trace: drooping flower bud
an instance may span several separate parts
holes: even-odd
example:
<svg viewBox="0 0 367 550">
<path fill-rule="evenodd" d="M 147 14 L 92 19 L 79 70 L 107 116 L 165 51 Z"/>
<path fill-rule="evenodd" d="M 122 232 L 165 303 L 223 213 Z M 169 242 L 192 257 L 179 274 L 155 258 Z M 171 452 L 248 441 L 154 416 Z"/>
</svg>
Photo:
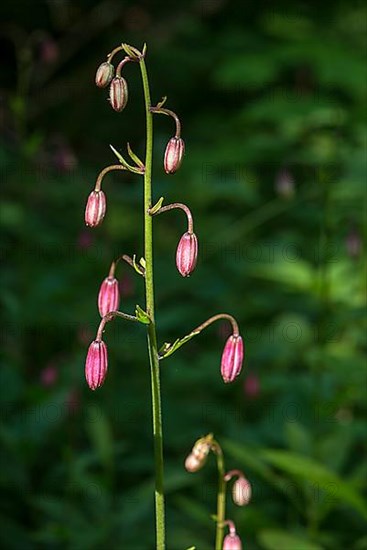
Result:
<svg viewBox="0 0 367 550">
<path fill-rule="evenodd" d="M 233 484 L 232 493 L 232 497 L 235 504 L 239 506 L 244 506 L 248 504 L 251 498 L 252 490 L 251 485 L 247 479 L 243 477 L 239 477 Z"/>
<path fill-rule="evenodd" d="M 103 220 L 105 215 L 106 209 L 106 198 L 104 192 L 101 190 L 97 191 L 93 190 L 90 194 L 87 201 L 85 212 L 85 222 L 87 226 L 94 227 L 99 225 Z"/>
<path fill-rule="evenodd" d="M 225 536 L 223 543 L 223 550 L 242 550 L 242 545 L 241 540 L 238 535 L 234 533 L 231 533 Z"/>
<path fill-rule="evenodd" d="M 111 81 L 110 88 L 110 94 L 109 94 L 111 106 L 115 111 L 120 112 L 125 108 L 128 100 L 128 92 L 127 83 L 125 79 L 121 76 L 117 76 Z"/>
<path fill-rule="evenodd" d="M 201 461 L 204 461 L 207 457 L 209 453 L 212 446 L 212 435 L 197 440 L 192 450 L 192 454 Z"/>
<path fill-rule="evenodd" d="M 201 460 L 196 456 L 192 453 L 190 453 L 187 457 L 185 461 L 185 467 L 188 472 L 193 473 L 199 470 L 204 466 L 205 462 L 205 461 Z"/>
<path fill-rule="evenodd" d="M 116 311 L 118 309 L 120 300 L 119 285 L 118 281 L 114 276 L 109 276 L 104 279 L 102 283 L 99 291 L 98 300 L 98 307 L 101 317 L 103 317 L 108 313 L 112 311 Z"/>
<path fill-rule="evenodd" d="M 108 62 L 103 62 L 98 68 L 96 73 L 95 82 L 98 87 L 103 88 L 109 85 L 113 77 L 114 72 L 114 68 L 112 64 Z"/>
<path fill-rule="evenodd" d="M 106 344 L 101 340 L 95 340 L 90 344 L 86 358 L 85 371 L 86 380 L 90 388 L 94 390 L 103 384 L 107 371 L 108 364 L 107 349 Z"/>
<path fill-rule="evenodd" d="M 182 138 L 172 137 L 169 141 L 166 147 L 164 158 L 164 169 L 167 174 L 172 174 L 177 171 L 181 164 L 185 149 L 185 145 Z"/>
<path fill-rule="evenodd" d="M 240 374 L 242 366 L 244 350 L 243 349 L 243 341 L 240 335 L 231 335 L 228 339 L 226 343 L 222 354 L 221 363 L 221 371 L 222 377 L 225 383 L 231 382 Z"/>
<path fill-rule="evenodd" d="M 197 260 L 198 248 L 198 243 L 196 235 L 194 233 L 186 232 L 181 238 L 178 245 L 176 253 L 176 265 L 178 270 L 183 277 L 187 277 L 194 271 L 196 264 Z"/>
<path fill-rule="evenodd" d="M 211 433 L 209 435 L 201 438 L 196 441 L 193 447 L 191 453 L 187 457 L 185 461 L 185 467 L 188 472 L 195 472 L 202 468 L 205 464 L 209 453 L 212 447 L 213 437 Z"/>
</svg>

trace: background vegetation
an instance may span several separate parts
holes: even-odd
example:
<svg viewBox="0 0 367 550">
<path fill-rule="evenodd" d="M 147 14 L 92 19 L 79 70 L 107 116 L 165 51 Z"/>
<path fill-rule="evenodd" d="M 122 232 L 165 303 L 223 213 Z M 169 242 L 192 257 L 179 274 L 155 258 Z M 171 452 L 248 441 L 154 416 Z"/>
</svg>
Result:
<svg viewBox="0 0 367 550">
<path fill-rule="evenodd" d="M 109 214 L 99 230 L 84 228 L 84 204 L 100 169 L 114 161 L 109 142 L 121 149 L 128 140 L 141 155 L 145 146 L 141 82 L 135 66 L 126 67 L 131 99 L 123 114 L 115 114 L 94 84 L 95 70 L 108 51 L 122 40 L 140 47 L 146 41 L 154 101 L 168 94 L 168 105 L 181 115 L 187 152 L 181 171 L 169 177 L 162 170 L 163 149 L 174 128 L 164 116 L 155 118 L 155 196 L 191 205 L 200 244 L 200 263 L 190 280 L 181 279 L 175 268 L 174 251 L 185 226 L 182 215 L 173 213 L 155 220 L 155 256 L 158 321 L 161 343 L 177 338 L 217 311 L 231 311 L 239 320 L 247 347 L 246 367 L 239 381 L 226 387 L 219 376 L 220 356 L 227 328 L 214 326 L 162 364 L 169 550 L 181 550 L 193 544 L 200 550 L 212 549 L 214 533 L 215 461 L 195 475 L 186 473 L 182 464 L 194 441 L 211 430 L 223 445 L 228 467 L 242 467 L 254 487 L 253 503 L 243 510 L 228 504 L 228 516 L 235 520 L 247 550 L 364 550 L 367 540 L 363 530 L 367 509 L 363 494 L 366 484 L 365 303 L 363 243 L 366 231 L 363 218 L 366 123 L 363 113 L 366 73 L 364 60 L 366 11 L 361 2 L 252 2 L 213 0 L 181 2 L 51 1 L 7 2 L 2 6 L 1 45 L 5 54 L 1 66 L 2 283 L 1 287 L 3 348 L 1 379 L 1 518 L 4 549 L 114 548 L 153 549 L 153 468 L 149 380 L 143 330 L 117 321 L 107 331 L 111 367 L 104 387 L 93 394 L 84 381 L 84 354 L 99 322 L 95 296 L 113 258 L 121 253 L 142 254 L 142 189 L 140 179 L 117 173 L 105 178 Z M 126 266 L 119 266 L 124 311 L 143 301 L 142 281 Z"/>
</svg>

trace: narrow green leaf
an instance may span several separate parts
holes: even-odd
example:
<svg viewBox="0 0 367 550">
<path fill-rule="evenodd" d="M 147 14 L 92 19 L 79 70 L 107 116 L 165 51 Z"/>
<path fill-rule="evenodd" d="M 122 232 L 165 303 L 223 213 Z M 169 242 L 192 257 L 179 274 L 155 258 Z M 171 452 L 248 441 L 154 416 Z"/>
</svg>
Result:
<svg viewBox="0 0 367 550">
<path fill-rule="evenodd" d="M 136 305 L 136 307 L 135 314 L 139 321 L 140 322 L 144 324 L 150 324 L 150 319 L 147 313 L 138 305 Z"/>
<path fill-rule="evenodd" d="M 149 212 L 152 216 L 153 215 L 158 212 L 161 207 L 164 200 L 164 197 L 160 197 L 160 198 L 155 205 L 151 208 L 150 208 Z"/>
<path fill-rule="evenodd" d="M 144 168 L 144 164 L 141 160 L 132 150 L 129 143 L 128 141 L 127 146 L 128 153 L 130 157 L 136 164 L 139 168 Z"/>
<path fill-rule="evenodd" d="M 201 332 L 199 331 L 198 331 L 190 333 L 181 339 L 177 339 L 173 344 L 169 344 L 165 343 L 164 345 L 165 347 L 165 351 L 160 355 L 160 359 L 166 358 L 167 357 L 171 355 L 178 349 L 183 345 L 193 338 L 195 336 Z"/>
<path fill-rule="evenodd" d="M 141 275 L 144 276 L 145 274 L 145 265 L 144 267 L 141 263 L 142 257 L 139 262 L 141 264 L 141 268 L 136 262 L 136 255 L 133 255 L 133 259 L 132 257 L 133 262 L 133 266 L 136 272 Z"/>
<path fill-rule="evenodd" d="M 167 96 L 163 96 L 161 100 L 156 106 L 157 108 L 161 108 L 165 104 L 167 100 Z"/>
<path fill-rule="evenodd" d="M 140 168 L 138 168 L 131 166 L 117 150 L 110 144 L 110 147 L 113 152 L 116 156 L 121 164 L 128 170 L 131 172 L 140 174 L 142 173 Z"/>
</svg>

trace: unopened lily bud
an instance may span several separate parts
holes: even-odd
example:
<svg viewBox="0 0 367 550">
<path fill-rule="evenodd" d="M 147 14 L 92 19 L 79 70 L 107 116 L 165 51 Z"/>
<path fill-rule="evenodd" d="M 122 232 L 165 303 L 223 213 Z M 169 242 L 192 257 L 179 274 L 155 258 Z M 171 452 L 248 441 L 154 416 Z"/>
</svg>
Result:
<svg viewBox="0 0 367 550">
<path fill-rule="evenodd" d="M 114 68 L 112 64 L 108 62 L 103 62 L 98 68 L 96 73 L 95 82 L 98 87 L 103 88 L 109 85 L 113 77 L 114 72 Z"/>
<path fill-rule="evenodd" d="M 102 385 L 106 376 L 108 364 L 107 349 L 106 344 L 100 340 L 95 340 L 90 344 L 87 355 L 85 367 L 85 374 L 88 385 L 93 390 Z"/>
<path fill-rule="evenodd" d="M 248 504 L 251 498 L 252 491 L 251 486 L 248 480 L 243 477 L 239 477 L 233 484 L 232 493 L 232 497 L 235 504 L 239 506 L 244 506 Z"/>
<path fill-rule="evenodd" d="M 181 238 L 178 245 L 176 253 L 176 265 L 178 270 L 183 277 L 189 276 L 194 270 L 196 266 L 197 261 L 198 247 L 198 243 L 196 235 L 194 233 L 186 232 Z"/>
<path fill-rule="evenodd" d="M 185 149 L 185 145 L 182 138 L 172 137 L 169 141 L 166 147 L 164 158 L 164 168 L 166 173 L 169 174 L 175 173 L 177 171 L 181 164 Z"/>
<path fill-rule="evenodd" d="M 111 106 L 115 111 L 120 112 L 125 108 L 128 100 L 128 92 L 127 83 L 125 79 L 121 76 L 117 76 L 111 81 L 110 88 L 110 94 L 109 94 Z"/>
<path fill-rule="evenodd" d="M 105 215 L 106 209 L 106 198 L 104 192 L 101 190 L 97 191 L 93 190 L 90 194 L 87 201 L 85 212 L 85 222 L 87 226 L 94 227 L 99 225 L 103 220 Z"/>
<path fill-rule="evenodd" d="M 199 470 L 204 466 L 205 462 L 205 460 L 201 460 L 196 456 L 192 453 L 190 453 L 187 457 L 185 461 L 185 467 L 188 472 L 193 473 Z"/>
<path fill-rule="evenodd" d="M 208 440 L 207 438 L 202 438 L 197 441 L 194 446 L 192 450 L 192 454 L 198 459 L 203 462 L 207 457 L 210 451 L 212 443 L 211 439 Z"/>
<path fill-rule="evenodd" d="M 120 300 L 119 285 L 118 280 L 114 277 L 108 276 L 110 277 L 105 278 L 101 285 L 99 292 L 98 299 L 98 307 L 101 317 L 104 317 L 108 313 L 112 311 L 116 311 L 118 309 Z"/>
<path fill-rule="evenodd" d="M 224 538 L 223 545 L 223 550 L 242 550 L 242 545 L 241 540 L 237 534 L 231 533 L 233 534 L 229 534 Z"/>
<path fill-rule="evenodd" d="M 243 349 L 243 341 L 240 335 L 231 335 L 228 339 L 226 343 L 222 354 L 221 365 L 221 371 L 222 377 L 225 383 L 231 382 L 240 374 L 242 366 L 244 350 Z"/>
</svg>

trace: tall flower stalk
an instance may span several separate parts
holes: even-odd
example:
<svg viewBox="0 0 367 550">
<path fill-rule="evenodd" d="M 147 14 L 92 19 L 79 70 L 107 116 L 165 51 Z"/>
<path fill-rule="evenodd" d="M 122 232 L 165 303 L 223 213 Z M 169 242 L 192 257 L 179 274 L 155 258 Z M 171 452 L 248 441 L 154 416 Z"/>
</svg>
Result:
<svg viewBox="0 0 367 550">
<path fill-rule="evenodd" d="M 143 85 L 146 116 L 146 148 L 144 182 L 144 223 L 145 277 L 146 311 L 150 319 L 147 329 L 147 335 L 151 377 L 151 386 L 155 466 L 155 499 L 156 521 L 156 535 L 157 549 L 165 548 L 165 518 L 163 472 L 163 437 L 161 403 L 160 375 L 155 318 L 154 288 L 153 271 L 153 238 L 152 223 L 153 219 L 150 213 L 152 205 L 152 164 L 153 142 L 153 116 L 150 110 L 151 104 L 149 82 L 144 57 L 139 60 Z"/>
<path fill-rule="evenodd" d="M 144 162 L 137 156 L 127 143 L 127 151 L 131 161 L 127 161 L 121 153 L 111 146 L 120 163 L 104 168 L 98 176 L 94 188 L 88 197 L 85 214 L 86 225 L 97 227 L 102 223 L 107 211 L 107 198 L 101 186 L 105 175 L 114 170 L 122 170 L 144 178 L 144 256 L 138 260 L 125 254 L 112 261 L 108 277 L 103 280 L 98 296 L 98 305 L 101 319 L 95 339 L 89 347 L 86 363 L 86 380 L 92 391 L 103 385 L 107 374 L 108 358 L 107 347 L 103 339 L 103 333 L 108 322 L 116 318 L 142 323 L 146 326 L 151 385 L 155 472 L 155 522 L 157 550 L 165 550 L 165 523 L 163 439 L 160 380 L 160 362 L 217 320 L 228 320 L 232 327 L 232 335 L 228 338 L 222 356 L 220 372 L 225 383 L 232 382 L 241 372 L 244 349 L 237 322 L 230 314 L 215 314 L 185 336 L 158 348 L 155 314 L 153 267 L 153 216 L 177 209 L 182 210 L 187 217 L 187 230 L 179 241 L 176 254 L 176 265 L 179 273 L 186 278 L 195 270 L 198 251 L 198 241 L 193 229 L 193 218 L 190 210 L 185 204 L 177 203 L 163 206 L 163 196 L 154 204 L 152 190 L 153 114 L 163 114 L 172 118 L 175 124 L 175 134 L 167 142 L 163 166 L 166 174 L 174 174 L 181 165 L 185 149 L 184 141 L 181 137 L 181 122 L 174 112 L 163 107 L 167 98 L 163 98 L 157 105 L 152 106 L 149 83 L 145 60 L 146 46 L 141 51 L 126 44 L 121 44 L 112 51 L 98 68 L 95 81 L 99 88 L 110 86 L 110 100 L 112 108 L 117 112 L 124 111 L 128 101 L 128 83 L 121 75 L 122 68 L 130 62 L 139 64 L 143 86 L 146 123 L 146 145 Z M 114 309 L 119 306 L 118 283 L 115 272 L 119 260 L 123 260 L 145 280 L 145 309 L 137 305 L 134 316 Z M 217 535 L 216 550 L 220 548 L 223 539 L 225 498 L 225 485 L 223 455 L 219 446 L 213 441 L 210 449 L 217 454 L 219 481 Z M 116 71 L 112 62 L 114 57 L 122 52 L 126 55 L 118 65 Z"/>
</svg>

